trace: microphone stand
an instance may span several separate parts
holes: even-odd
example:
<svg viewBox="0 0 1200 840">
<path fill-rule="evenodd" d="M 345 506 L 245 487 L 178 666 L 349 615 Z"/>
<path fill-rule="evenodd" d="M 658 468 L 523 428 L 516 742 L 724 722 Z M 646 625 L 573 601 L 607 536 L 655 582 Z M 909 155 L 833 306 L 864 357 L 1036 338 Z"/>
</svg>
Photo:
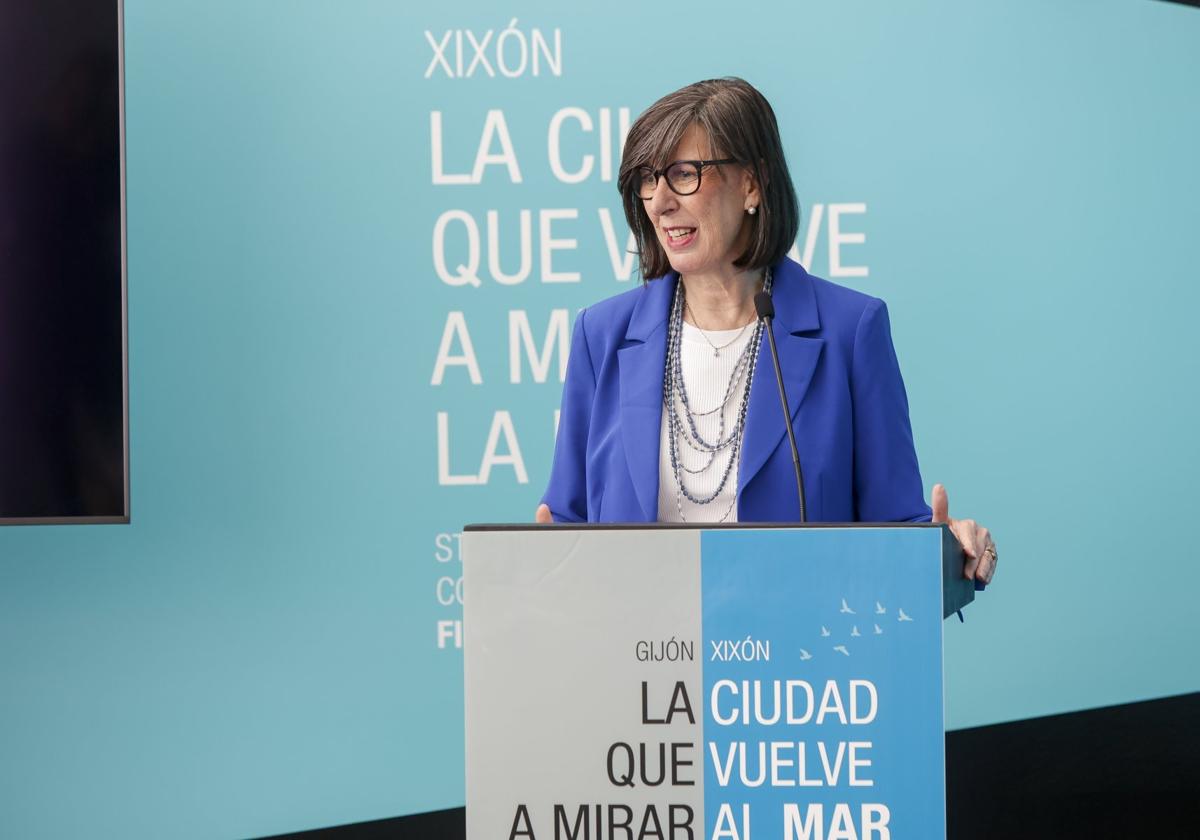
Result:
<svg viewBox="0 0 1200 840">
<path fill-rule="evenodd" d="M 807 523 L 805 491 L 801 465 L 787 398 L 785 393 L 784 384 L 773 328 L 774 308 L 772 298 L 767 291 L 759 291 L 754 298 L 757 315 L 764 321 L 783 413 L 784 422 L 790 447 L 798 490 L 799 508 L 799 522 Z"/>
</svg>

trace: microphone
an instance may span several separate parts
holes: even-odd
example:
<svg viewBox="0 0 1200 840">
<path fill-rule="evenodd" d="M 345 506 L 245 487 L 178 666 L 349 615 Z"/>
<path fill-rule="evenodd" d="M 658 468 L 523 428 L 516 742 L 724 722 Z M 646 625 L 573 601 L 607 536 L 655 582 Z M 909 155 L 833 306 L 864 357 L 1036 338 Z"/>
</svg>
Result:
<svg viewBox="0 0 1200 840">
<path fill-rule="evenodd" d="M 758 317 L 765 322 L 765 330 L 770 348 L 783 414 L 785 426 L 790 447 L 797 484 L 800 515 L 798 520 L 802 523 L 807 523 L 805 493 L 801 465 L 787 398 L 785 393 L 784 384 L 775 338 L 773 333 L 772 324 L 775 312 L 771 295 L 765 291 L 760 291 L 755 295 L 754 302 Z"/>
</svg>

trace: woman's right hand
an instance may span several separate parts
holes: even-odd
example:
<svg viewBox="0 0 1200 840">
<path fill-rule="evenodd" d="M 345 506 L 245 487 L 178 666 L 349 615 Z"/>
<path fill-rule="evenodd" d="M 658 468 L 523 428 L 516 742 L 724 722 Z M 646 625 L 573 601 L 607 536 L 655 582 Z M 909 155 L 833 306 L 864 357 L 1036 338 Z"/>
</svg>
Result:
<svg viewBox="0 0 1200 840">
<path fill-rule="evenodd" d="M 550 524 L 554 521 L 548 505 L 543 503 L 538 506 L 535 513 L 535 524 Z"/>
</svg>

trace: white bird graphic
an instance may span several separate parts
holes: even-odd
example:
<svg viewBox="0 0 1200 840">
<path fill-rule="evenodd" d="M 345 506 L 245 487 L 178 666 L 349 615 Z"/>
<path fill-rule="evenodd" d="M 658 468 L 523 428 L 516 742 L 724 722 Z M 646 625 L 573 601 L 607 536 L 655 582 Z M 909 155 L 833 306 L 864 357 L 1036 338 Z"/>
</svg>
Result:
<svg viewBox="0 0 1200 840">
<path fill-rule="evenodd" d="M 825 626 L 821 625 L 821 631 L 820 635 L 823 637 L 828 637 L 831 635 L 829 630 Z"/>
<path fill-rule="evenodd" d="M 852 627 L 851 637 L 860 637 L 861 635 L 856 625 Z"/>
<path fill-rule="evenodd" d="M 901 622 L 910 621 L 914 620 L 904 612 L 902 608 L 898 610 L 898 620 Z"/>
<path fill-rule="evenodd" d="M 883 633 L 883 631 L 878 624 L 874 624 L 874 634 L 879 635 Z"/>
<path fill-rule="evenodd" d="M 843 614 L 855 614 L 855 611 L 850 608 L 846 601 L 844 597 L 841 601 L 841 607 L 839 612 Z"/>
<path fill-rule="evenodd" d="M 834 650 L 843 654 L 848 657 L 850 654 L 847 648 L 843 645 L 838 645 L 833 648 Z"/>
<path fill-rule="evenodd" d="M 801 661 L 805 661 L 812 658 L 811 654 L 805 649 L 801 648 L 800 651 L 801 655 L 800 657 Z"/>
<path fill-rule="evenodd" d="M 886 609 L 879 603 L 881 602 L 876 601 L 876 606 L 875 613 L 878 615 L 882 615 L 886 613 Z"/>
</svg>

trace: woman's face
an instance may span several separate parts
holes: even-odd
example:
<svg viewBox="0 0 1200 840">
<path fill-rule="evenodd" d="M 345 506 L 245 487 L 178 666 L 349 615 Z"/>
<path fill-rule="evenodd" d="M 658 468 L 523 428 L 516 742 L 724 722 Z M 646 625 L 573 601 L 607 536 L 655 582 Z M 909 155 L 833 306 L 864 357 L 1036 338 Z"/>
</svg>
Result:
<svg viewBox="0 0 1200 840">
<path fill-rule="evenodd" d="M 732 263 L 745 249 L 748 233 L 747 208 L 759 205 L 757 189 L 748 171 L 737 163 L 706 167 L 702 170 L 699 191 L 689 195 L 679 195 L 670 189 L 664 176 L 659 179 L 652 198 L 643 200 L 644 207 L 673 269 L 682 275 L 727 274 L 733 270 Z M 714 158 L 707 138 L 699 126 L 694 124 L 685 132 L 669 160 L 705 160 Z"/>
</svg>

